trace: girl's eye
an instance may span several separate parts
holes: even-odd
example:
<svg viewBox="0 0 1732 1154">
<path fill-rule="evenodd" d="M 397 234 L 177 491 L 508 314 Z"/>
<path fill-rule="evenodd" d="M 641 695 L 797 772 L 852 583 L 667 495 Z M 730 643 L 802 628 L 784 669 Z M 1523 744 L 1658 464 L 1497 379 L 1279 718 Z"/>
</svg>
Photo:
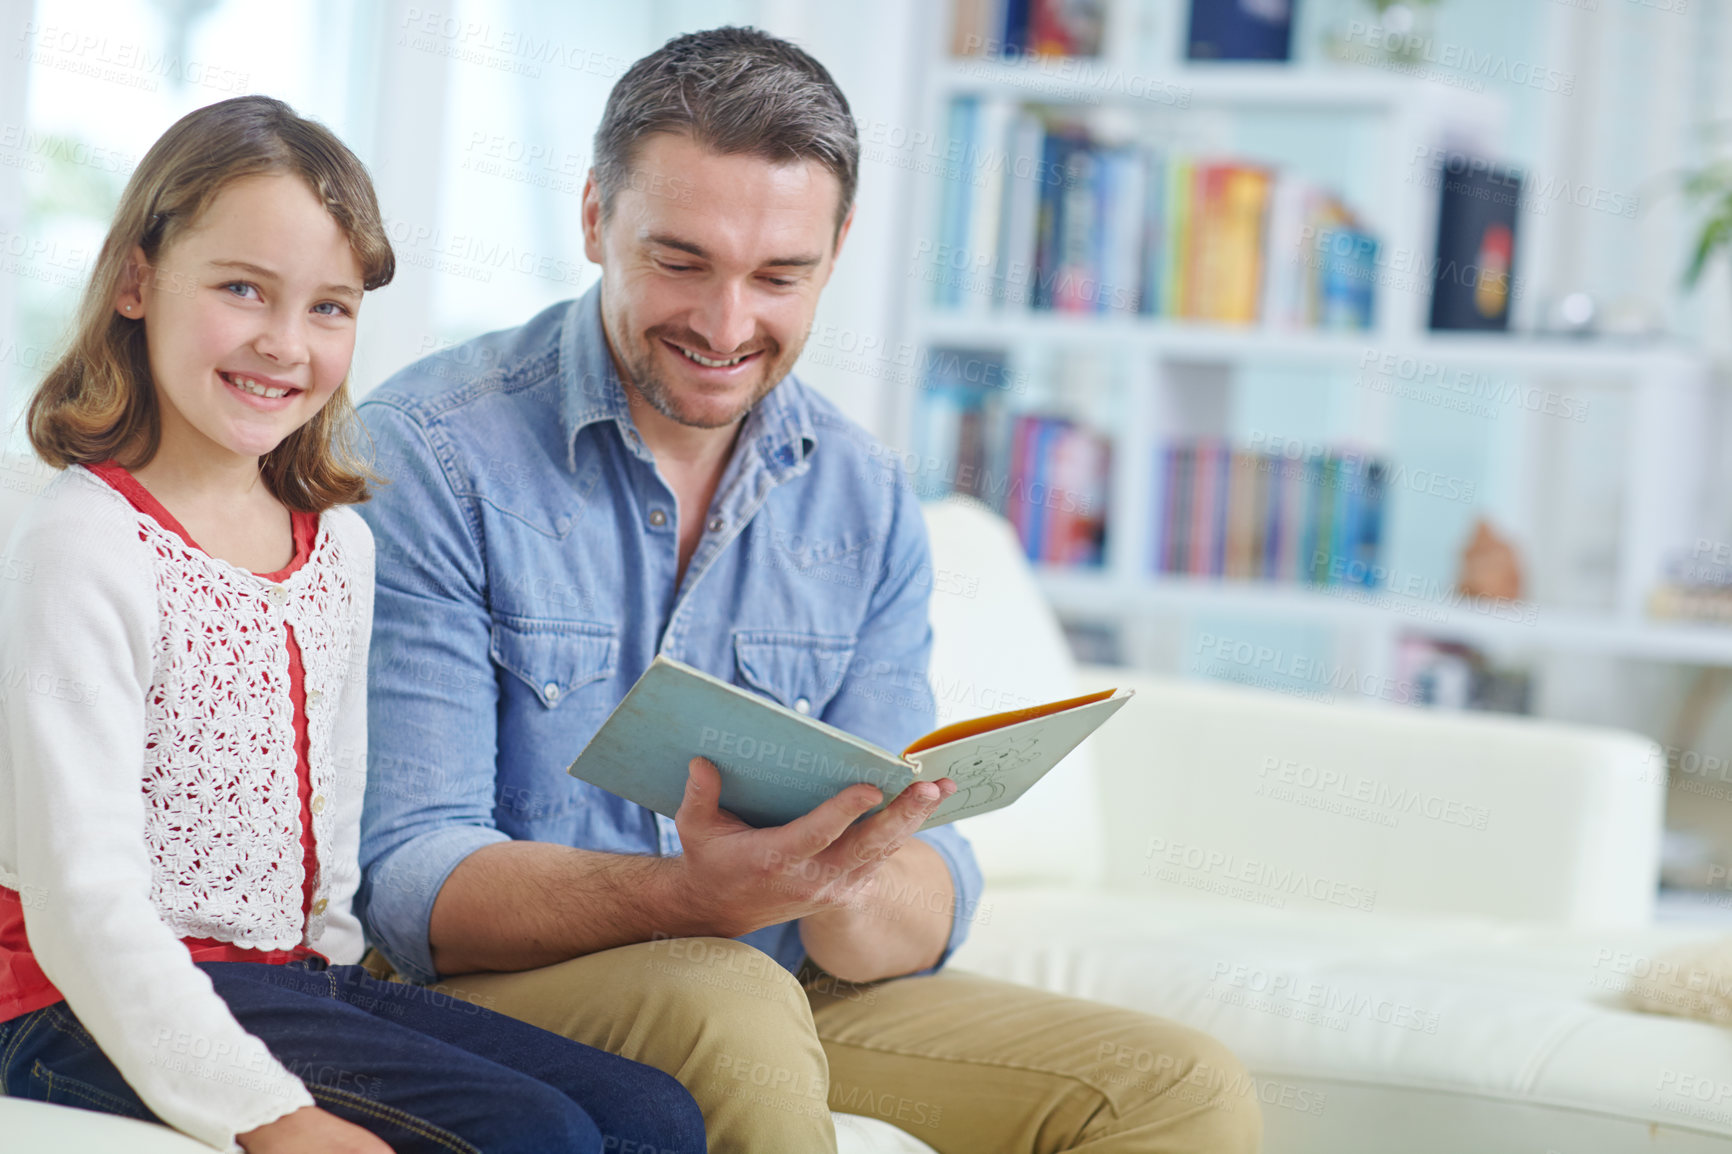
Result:
<svg viewBox="0 0 1732 1154">
<path fill-rule="evenodd" d="M 258 291 L 255 286 L 247 282 L 230 282 L 220 286 L 225 290 L 244 299 L 256 299 Z"/>
<path fill-rule="evenodd" d="M 332 301 L 325 301 L 315 305 L 313 310 L 323 316 L 346 316 L 351 315 L 349 309 L 340 303 Z M 319 312 L 327 309 L 331 311 Z"/>
</svg>

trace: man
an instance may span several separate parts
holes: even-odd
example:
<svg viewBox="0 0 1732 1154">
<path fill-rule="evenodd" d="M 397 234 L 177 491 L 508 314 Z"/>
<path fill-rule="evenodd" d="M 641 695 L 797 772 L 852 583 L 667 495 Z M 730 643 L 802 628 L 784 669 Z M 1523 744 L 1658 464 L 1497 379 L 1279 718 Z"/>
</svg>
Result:
<svg viewBox="0 0 1732 1154">
<path fill-rule="evenodd" d="M 889 1117 L 941 1151 L 1254 1150 L 1261 1122 L 1233 1058 L 1204 1036 L 1143 1016 L 940 969 L 965 935 L 981 882 L 966 841 L 952 828 L 914 832 L 954 783 L 915 783 L 869 819 L 879 791 L 855 785 L 788 826 L 754 831 L 719 809 L 715 767 L 694 758 L 683 804 L 672 821 L 568 777 L 564 769 L 657 653 L 664 653 L 892 749 L 932 727 L 924 527 L 916 502 L 869 436 L 789 375 L 851 223 L 859 147 L 846 101 L 822 66 L 794 46 L 750 29 L 722 29 L 678 38 L 631 67 L 605 109 L 582 209 L 586 254 L 603 268 L 598 287 L 529 321 L 415 364 L 378 388 L 362 408 L 388 483 L 365 508 L 379 555 L 361 908 L 373 938 L 400 974 L 674 1073 L 700 1101 L 714 1151 L 803 1154 L 836 1148 L 827 1107 Z M 838 558 L 859 581 L 835 581 Z M 1134 1054 L 1135 1080 L 1113 1058 Z"/>
</svg>

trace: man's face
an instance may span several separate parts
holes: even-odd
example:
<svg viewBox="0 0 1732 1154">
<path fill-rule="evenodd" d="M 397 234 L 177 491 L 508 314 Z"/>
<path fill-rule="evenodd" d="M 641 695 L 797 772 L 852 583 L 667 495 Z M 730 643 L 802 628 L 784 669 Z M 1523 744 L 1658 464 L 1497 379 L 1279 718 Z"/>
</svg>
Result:
<svg viewBox="0 0 1732 1154">
<path fill-rule="evenodd" d="M 800 353 L 849 224 L 835 228 L 840 182 L 817 161 L 778 162 L 747 155 L 717 155 L 682 135 L 659 133 L 640 142 L 630 180 L 618 191 L 605 221 L 593 180 L 586 190 L 584 208 L 585 254 L 603 269 L 601 307 L 606 333 L 625 382 L 665 417 L 687 426 L 719 429 L 735 422 L 787 375 Z"/>
</svg>

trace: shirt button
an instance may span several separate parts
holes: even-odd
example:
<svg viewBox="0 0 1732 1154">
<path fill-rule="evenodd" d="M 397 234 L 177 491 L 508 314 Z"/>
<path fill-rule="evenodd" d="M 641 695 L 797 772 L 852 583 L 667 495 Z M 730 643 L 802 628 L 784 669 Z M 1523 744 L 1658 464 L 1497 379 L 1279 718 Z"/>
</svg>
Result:
<svg viewBox="0 0 1732 1154">
<path fill-rule="evenodd" d="M 280 606 L 284 605 L 287 600 L 287 590 L 283 585 L 277 584 L 273 584 L 270 588 L 268 594 L 269 600 L 274 604 Z"/>
<path fill-rule="evenodd" d="M 708 530 L 712 533 L 719 533 L 724 527 L 725 521 L 719 516 L 711 519 L 708 523 Z"/>
<path fill-rule="evenodd" d="M 800 697 L 795 700 L 794 705 L 795 711 L 803 715 L 809 715 L 811 711 L 811 702 L 805 697 Z"/>
<path fill-rule="evenodd" d="M 324 795 L 318 794 L 313 797 L 311 801 L 310 807 L 312 814 L 319 814 L 323 812 L 326 806 L 326 799 Z"/>
<path fill-rule="evenodd" d="M 314 902 L 311 908 L 312 915 L 323 915 L 328 906 L 328 899 L 321 898 Z"/>
<path fill-rule="evenodd" d="M 650 512 L 648 520 L 651 525 L 658 528 L 664 526 L 667 520 L 665 512 L 660 509 L 655 509 Z"/>
<path fill-rule="evenodd" d="M 549 682 L 543 686 L 543 695 L 550 701 L 557 701 L 561 694 L 561 688 L 557 683 Z"/>
</svg>

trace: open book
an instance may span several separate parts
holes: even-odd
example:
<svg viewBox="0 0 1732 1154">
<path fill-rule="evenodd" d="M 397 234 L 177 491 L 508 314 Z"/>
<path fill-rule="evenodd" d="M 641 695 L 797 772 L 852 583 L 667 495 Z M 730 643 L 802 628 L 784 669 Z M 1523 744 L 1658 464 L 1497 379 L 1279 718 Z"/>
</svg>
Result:
<svg viewBox="0 0 1732 1154">
<path fill-rule="evenodd" d="M 915 780 L 954 779 L 959 790 L 937 808 L 922 829 L 1008 806 L 1126 702 L 1133 691 L 1107 690 L 1067 700 L 953 723 L 916 740 L 898 756 L 834 727 L 663 656 L 658 655 L 569 768 L 570 774 L 671 818 L 682 801 L 690 758 L 701 755 L 717 765 L 722 779 L 720 806 L 755 827 L 786 824 L 857 781 L 879 787 L 886 805 Z"/>
</svg>

